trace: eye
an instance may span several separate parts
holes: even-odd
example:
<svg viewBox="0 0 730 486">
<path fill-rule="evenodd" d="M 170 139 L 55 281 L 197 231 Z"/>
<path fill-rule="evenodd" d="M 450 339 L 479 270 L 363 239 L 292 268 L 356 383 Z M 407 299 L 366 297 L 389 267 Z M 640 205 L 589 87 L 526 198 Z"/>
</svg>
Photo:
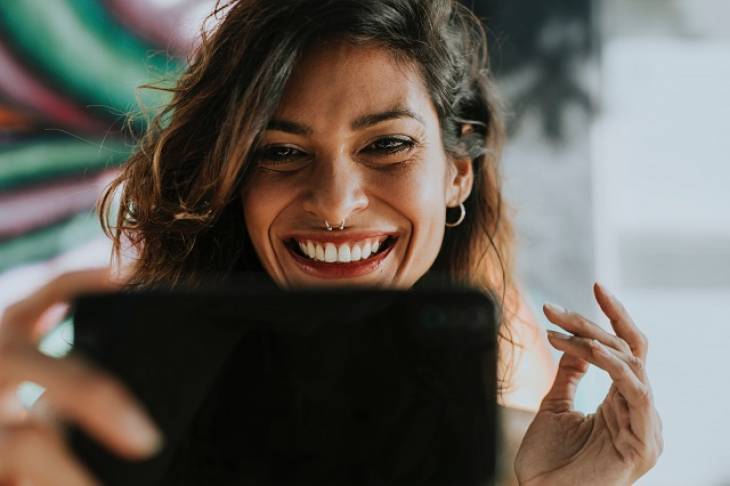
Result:
<svg viewBox="0 0 730 486">
<path fill-rule="evenodd" d="M 280 172 L 288 172 L 297 170 L 303 167 L 307 162 L 308 154 L 296 148 L 285 145 L 271 145 L 260 148 L 256 153 L 255 160 L 258 167 L 266 170 Z"/>
<path fill-rule="evenodd" d="M 366 152 L 387 155 L 398 153 L 408 150 L 414 147 L 415 143 L 414 141 L 407 138 L 399 137 L 386 137 L 377 140 L 366 147 L 364 151 Z"/>
<path fill-rule="evenodd" d="M 287 161 L 291 159 L 305 155 L 304 153 L 299 150 L 289 146 L 277 145 L 279 146 L 270 146 L 264 147 L 259 150 L 257 159 L 261 161 L 278 162 L 283 161 Z"/>
</svg>

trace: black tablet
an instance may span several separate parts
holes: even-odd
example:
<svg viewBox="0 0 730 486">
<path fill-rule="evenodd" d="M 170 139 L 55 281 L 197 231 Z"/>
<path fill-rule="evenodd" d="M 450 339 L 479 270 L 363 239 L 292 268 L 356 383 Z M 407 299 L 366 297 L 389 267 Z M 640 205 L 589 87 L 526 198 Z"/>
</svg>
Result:
<svg viewBox="0 0 730 486">
<path fill-rule="evenodd" d="M 87 296 L 75 301 L 73 353 L 79 353 L 124 381 L 145 405 L 165 436 L 165 448 L 151 459 L 134 462 L 117 457 L 73 426 L 68 431 L 72 448 L 105 485 L 185 484 L 300 485 L 491 484 L 495 471 L 497 439 L 496 381 L 496 309 L 491 299 L 476 291 L 451 289 L 286 291 L 248 286 L 199 291 L 129 293 Z"/>
</svg>

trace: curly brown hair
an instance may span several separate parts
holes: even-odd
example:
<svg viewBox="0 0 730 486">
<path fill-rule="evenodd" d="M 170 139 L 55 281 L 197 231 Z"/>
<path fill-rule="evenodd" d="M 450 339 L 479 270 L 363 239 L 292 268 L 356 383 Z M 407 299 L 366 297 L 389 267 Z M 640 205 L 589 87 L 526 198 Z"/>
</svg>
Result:
<svg viewBox="0 0 730 486">
<path fill-rule="evenodd" d="M 418 67 L 438 114 L 445 151 L 449 156 L 472 159 L 475 186 L 465 203 L 467 214 L 462 224 L 448 230 L 433 269 L 448 274 L 452 281 L 477 287 L 501 297 L 503 309 L 517 309 L 512 280 L 513 230 L 502 196 L 498 162 L 505 135 L 500 108 L 490 76 L 485 32 L 481 23 L 468 8 L 453 0 L 243 0 L 217 5 L 212 17 L 226 12 L 218 27 L 209 35 L 205 34 L 176 87 L 169 89 L 173 99 L 151 123 L 138 148 L 100 200 L 101 223 L 112 240 L 117 258 L 125 241 L 130 243 L 135 253 L 128 284 L 139 287 L 194 285 L 209 275 L 224 277 L 234 268 L 261 270 L 245 229 L 238 192 L 246 179 L 262 131 L 276 110 L 286 84 L 300 57 L 315 43 L 329 38 L 387 48 L 398 59 Z M 116 217 L 112 216 L 117 192 L 120 198 Z M 463 136 L 463 126 L 471 127 Z"/>
</svg>

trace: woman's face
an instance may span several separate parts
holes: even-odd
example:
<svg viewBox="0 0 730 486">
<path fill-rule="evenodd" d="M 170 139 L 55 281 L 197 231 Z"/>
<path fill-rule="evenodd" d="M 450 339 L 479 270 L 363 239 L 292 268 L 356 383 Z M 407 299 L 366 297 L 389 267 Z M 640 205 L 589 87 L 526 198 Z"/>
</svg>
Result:
<svg viewBox="0 0 730 486">
<path fill-rule="evenodd" d="M 471 191 L 472 172 L 470 160 L 452 160 L 445 155 L 437 114 L 419 74 L 414 68 L 397 62 L 387 50 L 374 47 L 359 47 L 343 42 L 315 48 L 301 60 L 287 85 L 280 105 L 262 138 L 255 168 L 242 191 L 242 201 L 247 230 L 264 269 L 279 285 L 287 287 L 342 285 L 409 287 L 428 271 L 437 257 L 444 235 L 446 206 L 457 206 Z"/>
</svg>

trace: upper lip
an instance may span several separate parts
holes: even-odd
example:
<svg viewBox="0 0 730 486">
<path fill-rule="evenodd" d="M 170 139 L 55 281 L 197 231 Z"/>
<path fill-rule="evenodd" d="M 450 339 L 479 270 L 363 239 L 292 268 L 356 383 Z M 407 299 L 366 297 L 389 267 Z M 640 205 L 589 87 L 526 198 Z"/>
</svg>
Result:
<svg viewBox="0 0 730 486">
<path fill-rule="evenodd" d="M 384 237 L 397 237 L 397 232 L 393 231 L 348 231 L 332 230 L 334 231 L 302 232 L 292 233 L 284 236 L 283 239 L 285 241 L 293 239 L 299 241 L 309 241 L 325 243 L 329 242 L 334 243 L 342 243 L 354 241 L 359 241 Z"/>
</svg>

